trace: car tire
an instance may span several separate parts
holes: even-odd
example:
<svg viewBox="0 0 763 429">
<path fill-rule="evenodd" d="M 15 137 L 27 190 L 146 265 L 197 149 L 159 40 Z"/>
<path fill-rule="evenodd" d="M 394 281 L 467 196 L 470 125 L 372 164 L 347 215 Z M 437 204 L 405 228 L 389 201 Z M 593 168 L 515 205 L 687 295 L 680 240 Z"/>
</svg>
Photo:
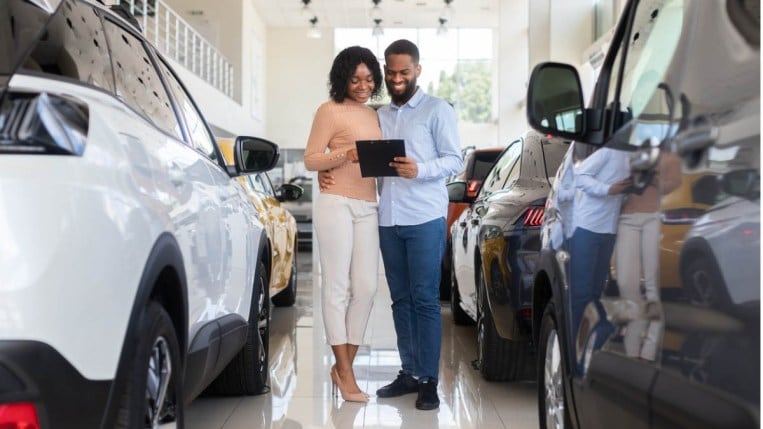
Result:
<svg viewBox="0 0 763 429">
<path fill-rule="evenodd" d="M 452 250 L 451 241 L 447 239 L 446 243 L 444 255 L 442 259 L 441 266 L 440 291 L 440 300 L 446 301 L 451 299 L 451 266 Z"/>
<path fill-rule="evenodd" d="M 140 316 L 137 326 L 138 330 L 135 334 L 136 347 L 129 361 L 129 369 L 124 391 L 121 395 L 120 404 L 115 423 L 116 428 L 156 427 L 161 423 L 175 422 L 175 428 L 183 428 L 183 416 L 182 369 L 179 346 L 175 329 L 170 317 L 162 306 L 152 301 Z M 163 405 L 157 406 L 158 401 Z"/>
<path fill-rule="evenodd" d="M 290 276 L 287 287 L 272 298 L 272 303 L 277 307 L 289 307 L 294 305 L 296 301 L 297 283 L 297 244 L 295 240 L 294 246 L 294 250 L 292 254 L 292 260 Z"/>
<path fill-rule="evenodd" d="M 553 303 L 549 303 L 546 307 L 542 319 L 538 347 L 537 375 L 538 385 L 538 405 L 540 429 L 563 429 L 572 427 L 564 385 L 565 375 L 564 353 L 561 346 L 555 312 Z"/>
<path fill-rule="evenodd" d="M 469 325 L 474 324 L 473 320 L 469 316 L 461 307 L 461 300 L 457 280 L 455 276 L 455 270 L 450 270 L 450 292 L 451 296 L 450 303 L 452 316 L 453 320 L 456 325 Z"/>
<path fill-rule="evenodd" d="M 731 300 L 728 294 L 726 286 L 715 259 L 703 252 L 697 252 L 687 257 L 687 262 L 682 274 L 683 278 L 683 282 L 684 292 L 690 302 L 696 305 L 707 308 L 714 308 L 719 310 L 726 311 L 732 307 Z"/>
<path fill-rule="evenodd" d="M 269 280 L 265 265 L 261 260 L 258 269 L 258 275 L 255 281 L 249 320 L 249 330 L 246 344 L 206 390 L 206 393 L 214 395 L 255 395 L 267 392 L 268 370 L 269 315 L 270 311 L 269 296 Z"/>
<path fill-rule="evenodd" d="M 520 379 L 527 376 L 530 354 L 528 342 L 507 340 L 499 336 L 494 322 L 489 304 L 487 300 L 484 276 L 481 269 L 478 269 L 479 311 L 477 324 L 478 350 L 480 366 L 480 371 L 484 379 L 490 381 L 511 381 Z"/>
</svg>

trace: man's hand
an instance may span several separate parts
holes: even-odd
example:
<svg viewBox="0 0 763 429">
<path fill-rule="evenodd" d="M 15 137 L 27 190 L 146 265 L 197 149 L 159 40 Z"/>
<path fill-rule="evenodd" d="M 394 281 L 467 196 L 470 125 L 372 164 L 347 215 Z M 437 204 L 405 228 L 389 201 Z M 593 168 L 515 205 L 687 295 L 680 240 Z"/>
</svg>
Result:
<svg viewBox="0 0 763 429">
<path fill-rule="evenodd" d="M 395 157 L 393 161 L 388 165 L 396 169 L 397 173 L 400 177 L 409 178 L 416 178 L 418 174 L 418 170 L 417 163 L 412 159 L 408 157 Z"/>
<path fill-rule="evenodd" d="M 632 178 L 628 178 L 614 183 L 610 187 L 608 193 L 610 195 L 614 195 L 623 193 L 628 187 L 632 185 Z"/>
<path fill-rule="evenodd" d="M 328 189 L 335 184 L 334 176 L 328 171 L 320 171 L 318 174 L 319 190 L 324 191 Z"/>
<path fill-rule="evenodd" d="M 354 163 L 357 163 L 358 161 L 358 154 L 357 149 L 350 149 L 347 153 L 346 155 L 348 160 Z"/>
</svg>

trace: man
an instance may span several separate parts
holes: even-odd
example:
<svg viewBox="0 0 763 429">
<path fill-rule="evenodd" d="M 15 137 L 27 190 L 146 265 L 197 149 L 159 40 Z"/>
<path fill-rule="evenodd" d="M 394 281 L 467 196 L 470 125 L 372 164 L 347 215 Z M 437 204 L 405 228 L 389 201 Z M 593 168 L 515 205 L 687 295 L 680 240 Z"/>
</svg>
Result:
<svg viewBox="0 0 763 429">
<path fill-rule="evenodd" d="M 439 297 L 440 263 L 445 247 L 445 222 L 448 200 L 444 179 L 461 171 L 463 166 L 455 111 L 447 102 L 424 93 L 416 84 L 421 71 L 418 48 L 412 42 L 403 39 L 391 43 L 385 51 L 385 81 L 392 103 L 377 110 L 384 138 L 405 139 L 406 157 L 396 157 L 390 165 L 396 169 L 398 177 L 383 177 L 378 179 L 379 205 L 379 234 L 381 251 L 392 302 L 393 317 L 402 367 L 396 379 L 376 392 L 379 398 L 395 397 L 418 391 L 415 407 L 424 411 L 439 408 L 437 389 L 442 327 Z M 331 184 L 330 175 L 323 173 L 319 175 L 322 188 Z"/>
</svg>

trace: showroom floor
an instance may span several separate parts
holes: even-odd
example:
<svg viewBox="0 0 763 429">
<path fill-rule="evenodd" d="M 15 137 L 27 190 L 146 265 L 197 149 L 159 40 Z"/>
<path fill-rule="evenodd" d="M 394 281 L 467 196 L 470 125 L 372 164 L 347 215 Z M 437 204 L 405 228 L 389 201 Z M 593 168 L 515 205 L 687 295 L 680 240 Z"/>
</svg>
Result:
<svg viewBox="0 0 763 429">
<path fill-rule="evenodd" d="M 186 427 L 190 429 L 306 428 L 498 428 L 529 429 L 538 428 L 535 382 L 503 383 L 485 382 L 472 363 L 477 358 L 475 326 L 455 326 L 452 321 L 448 302 L 442 302 L 443 332 L 439 392 L 441 403 L 439 410 L 422 412 L 414 407 L 415 394 L 389 399 L 375 398 L 374 391 L 396 377 L 399 365 L 390 307 L 390 297 L 382 274 L 379 290 L 367 334 L 367 345 L 361 346 L 356 361 L 356 376 L 360 387 L 373 396 L 368 404 L 354 403 L 332 398 L 329 371 L 332 361 L 330 350 L 325 341 L 320 311 L 320 280 L 312 271 L 313 253 L 299 252 L 298 302 L 293 308 L 277 308 L 273 310 L 270 335 L 270 393 L 252 397 L 213 398 L 203 397 L 196 399 L 187 410 Z"/>
</svg>

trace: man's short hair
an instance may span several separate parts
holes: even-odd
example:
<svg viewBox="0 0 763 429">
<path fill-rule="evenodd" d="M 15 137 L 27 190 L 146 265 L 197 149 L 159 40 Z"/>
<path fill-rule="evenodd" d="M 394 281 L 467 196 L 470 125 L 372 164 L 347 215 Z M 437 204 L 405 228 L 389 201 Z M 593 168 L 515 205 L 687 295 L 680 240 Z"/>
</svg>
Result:
<svg viewBox="0 0 763 429">
<path fill-rule="evenodd" d="M 414 64 L 419 64 L 419 51 L 416 45 L 412 42 L 408 40 L 404 39 L 400 39 L 391 43 L 384 51 L 385 59 L 390 55 L 404 54 L 411 56 Z"/>
</svg>

